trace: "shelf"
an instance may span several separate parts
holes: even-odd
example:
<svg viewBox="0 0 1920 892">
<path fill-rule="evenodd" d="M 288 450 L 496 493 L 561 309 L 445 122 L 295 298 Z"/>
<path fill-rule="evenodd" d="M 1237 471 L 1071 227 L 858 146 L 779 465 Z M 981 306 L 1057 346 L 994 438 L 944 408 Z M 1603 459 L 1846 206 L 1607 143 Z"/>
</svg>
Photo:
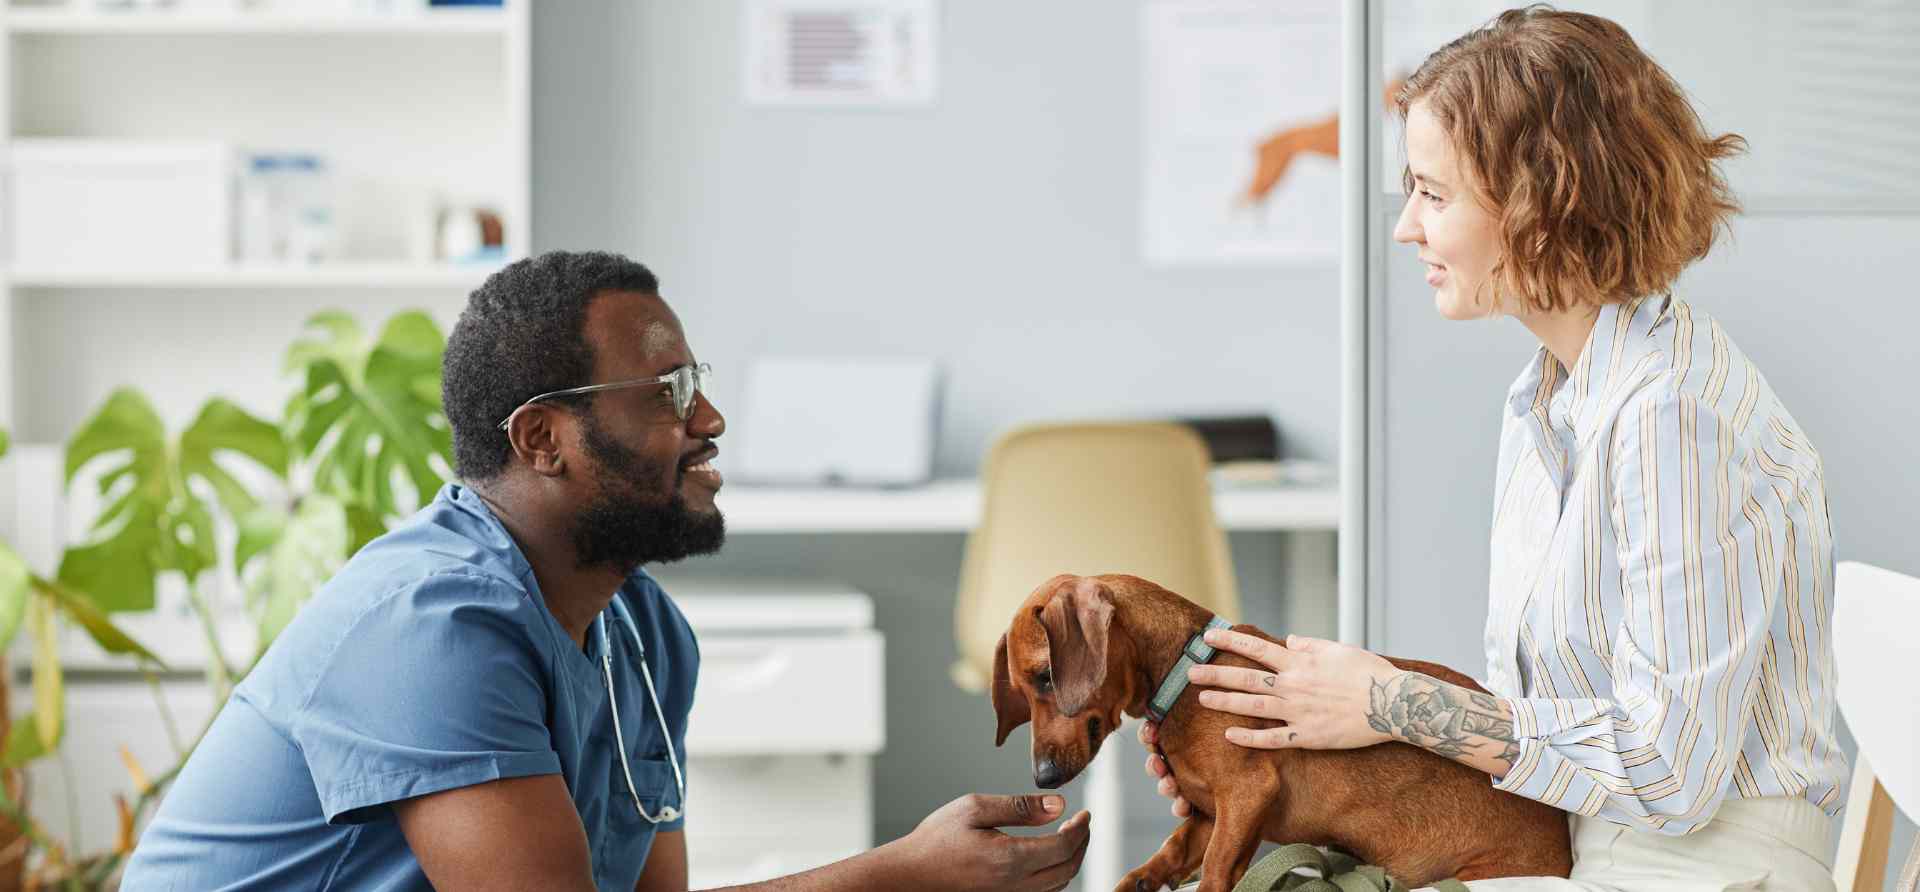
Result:
<svg viewBox="0 0 1920 892">
<path fill-rule="evenodd" d="M 360 34 L 427 35 L 505 35 L 509 20 L 502 8 L 444 8 L 418 13 L 317 15 L 264 12 L 110 12 L 39 9 L 0 11 L 0 27 L 17 34 L 80 35 L 211 35 L 240 34 L 347 35 Z"/>
<path fill-rule="evenodd" d="M 879 489 L 775 487 L 736 485 L 724 487 L 715 500 L 726 516 L 728 532 L 789 534 L 871 532 L 948 533 L 970 531 L 979 521 L 982 499 L 977 480 L 948 480 L 913 488 Z M 1338 528 L 1341 498 L 1336 485 L 1282 485 L 1215 489 L 1215 510 L 1221 526 L 1230 531 L 1334 531 Z"/>
<path fill-rule="evenodd" d="M 387 263 L 342 263 L 310 266 L 236 266 L 210 268 L 165 270 L 58 270 L 36 269 L 0 270 L 0 281 L 17 288 L 458 288 L 473 289 L 501 265 L 492 263 L 467 265 Z"/>
</svg>

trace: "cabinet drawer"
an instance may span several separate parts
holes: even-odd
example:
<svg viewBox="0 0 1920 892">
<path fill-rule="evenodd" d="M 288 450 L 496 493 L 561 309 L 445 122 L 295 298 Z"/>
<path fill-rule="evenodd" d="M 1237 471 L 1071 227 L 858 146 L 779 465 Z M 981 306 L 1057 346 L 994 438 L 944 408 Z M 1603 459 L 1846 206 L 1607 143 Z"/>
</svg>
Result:
<svg viewBox="0 0 1920 892">
<path fill-rule="evenodd" d="M 826 753 L 875 753 L 884 745 L 883 640 L 877 631 L 861 630 L 830 636 L 717 636 L 700 639 L 702 663 L 688 730 L 688 750 L 691 755 Z"/>
<path fill-rule="evenodd" d="M 759 845 L 779 844 L 809 849 L 865 848 L 870 844 L 872 829 L 871 759 L 863 756 L 805 755 L 704 758 L 696 755 L 689 763 L 688 838 L 712 844 L 753 840 Z"/>
<path fill-rule="evenodd" d="M 689 802 L 686 835 L 692 888 L 711 888 L 761 881 L 806 870 L 867 850 L 872 845 L 871 760 L 863 756 L 805 755 L 705 758 L 695 755 L 689 762 Z"/>
</svg>

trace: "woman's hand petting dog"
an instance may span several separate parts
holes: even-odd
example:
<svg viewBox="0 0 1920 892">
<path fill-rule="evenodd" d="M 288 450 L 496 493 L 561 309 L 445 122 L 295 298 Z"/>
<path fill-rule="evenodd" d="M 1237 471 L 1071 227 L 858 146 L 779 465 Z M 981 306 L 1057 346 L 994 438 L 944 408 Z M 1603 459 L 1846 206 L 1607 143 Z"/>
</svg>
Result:
<svg viewBox="0 0 1920 892">
<path fill-rule="evenodd" d="M 1251 748 L 1352 749 L 1381 743 L 1393 739 L 1368 721 L 1372 691 L 1404 673 L 1382 657 L 1355 646 L 1315 638 L 1289 636 L 1284 646 L 1241 633 L 1225 630 L 1208 630 L 1206 644 L 1246 657 L 1266 669 L 1200 665 L 1189 669 L 1189 680 L 1196 685 L 1220 689 L 1200 692 L 1201 705 L 1232 714 L 1285 721 L 1288 725 L 1266 729 L 1230 728 L 1225 732 L 1229 741 Z M 1174 800 L 1173 813 L 1184 818 L 1192 811 L 1189 803 L 1181 797 L 1164 761 L 1156 752 L 1147 759 L 1147 773 L 1158 780 L 1159 793 Z M 1157 728 L 1150 722 L 1141 726 L 1140 739 L 1151 750 L 1157 741 Z"/>
</svg>

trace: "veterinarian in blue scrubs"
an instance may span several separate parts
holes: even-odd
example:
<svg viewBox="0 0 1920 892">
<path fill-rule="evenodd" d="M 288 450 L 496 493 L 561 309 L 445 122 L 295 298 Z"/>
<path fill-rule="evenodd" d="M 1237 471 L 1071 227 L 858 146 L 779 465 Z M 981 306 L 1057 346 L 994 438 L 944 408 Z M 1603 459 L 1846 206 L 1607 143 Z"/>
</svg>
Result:
<svg viewBox="0 0 1920 892">
<path fill-rule="evenodd" d="M 684 827 L 699 818 L 698 791 L 685 785 L 687 721 L 696 693 L 701 654 L 684 616 L 642 567 L 714 551 L 725 536 L 712 460 L 726 422 L 704 394 L 706 375 L 647 268 L 612 254 L 556 252 L 509 265 L 475 292 L 446 346 L 443 399 L 461 483 L 448 485 L 418 514 L 362 549 L 293 620 L 219 713 L 139 841 L 122 885 L 127 891 L 515 889 L 686 892 L 688 872 Z M 1047 825 L 1065 815 L 1061 797 L 972 796 L 957 798 L 899 841 L 810 873 L 807 889 L 1057 890 L 1074 878 L 1089 836 L 1083 811 L 1050 833 L 1014 839 L 994 827 Z"/>
<path fill-rule="evenodd" d="M 1463 321 L 1510 314 L 1540 341 L 1501 403 L 1503 423 L 1494 485 L 1486 695 L 1410 672 L 1356 647 L 1297 637 L 1278 647 L 1230 632 L 1208 641 L 1266 664 L 1267 671 L 1198 667 L 1192 680 L 1237 691 L 1204 693 L 1202 702 L 1234 713 L 1287 720 L 1272 730 L 1234 729 L 1229 738 L 1250 747 L 1344 749 L 1399 739 L 1486 772 L 1495 788 L 1555 806 L 1573 815 L 1573 877 L 1478 880 L 1473 889 L 1575 892 L 1731 889 L 1831 890 L 1831 820 L 1844 801 L 1848 767 L 1836 739 L 1831 624 L 1834 548 L 1820 453 L 1755 365 L 1707 311 L 1671 292 L 1683 268 L 1705 256 L 1737 206 L 1718 165 L 1745 147 L 1739 136 L 1707 132 L 1679 86 L 1617 25 L 1600 17 L 1529 6 L 1435 51 L 1398 91 L 1397 110 L 1405 118 L 1408 198 L 1394 237 L 1416 249 L 1442 317 Z"/>
</svg>

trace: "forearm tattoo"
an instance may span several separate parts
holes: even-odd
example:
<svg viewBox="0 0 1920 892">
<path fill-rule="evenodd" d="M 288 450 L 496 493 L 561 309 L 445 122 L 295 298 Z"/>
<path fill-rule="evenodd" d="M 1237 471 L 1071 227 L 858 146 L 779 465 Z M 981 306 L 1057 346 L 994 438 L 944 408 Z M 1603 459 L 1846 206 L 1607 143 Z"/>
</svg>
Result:
<svg viewBox="0 0 1920 892">
<path fill-rule="evenodd" d="M 1419 673 L 1402 672 L 1387 681 L 1372 683 L 1367 721 L 1374 730 L 1456 760 L 1473 753 L 1489 755 L 1510 767 L 1518 758 L 1519 750 L 1511 720 L 1504 715 L 1497 700 L 1488 694 L 1459 687 Z"/>
</svg>

